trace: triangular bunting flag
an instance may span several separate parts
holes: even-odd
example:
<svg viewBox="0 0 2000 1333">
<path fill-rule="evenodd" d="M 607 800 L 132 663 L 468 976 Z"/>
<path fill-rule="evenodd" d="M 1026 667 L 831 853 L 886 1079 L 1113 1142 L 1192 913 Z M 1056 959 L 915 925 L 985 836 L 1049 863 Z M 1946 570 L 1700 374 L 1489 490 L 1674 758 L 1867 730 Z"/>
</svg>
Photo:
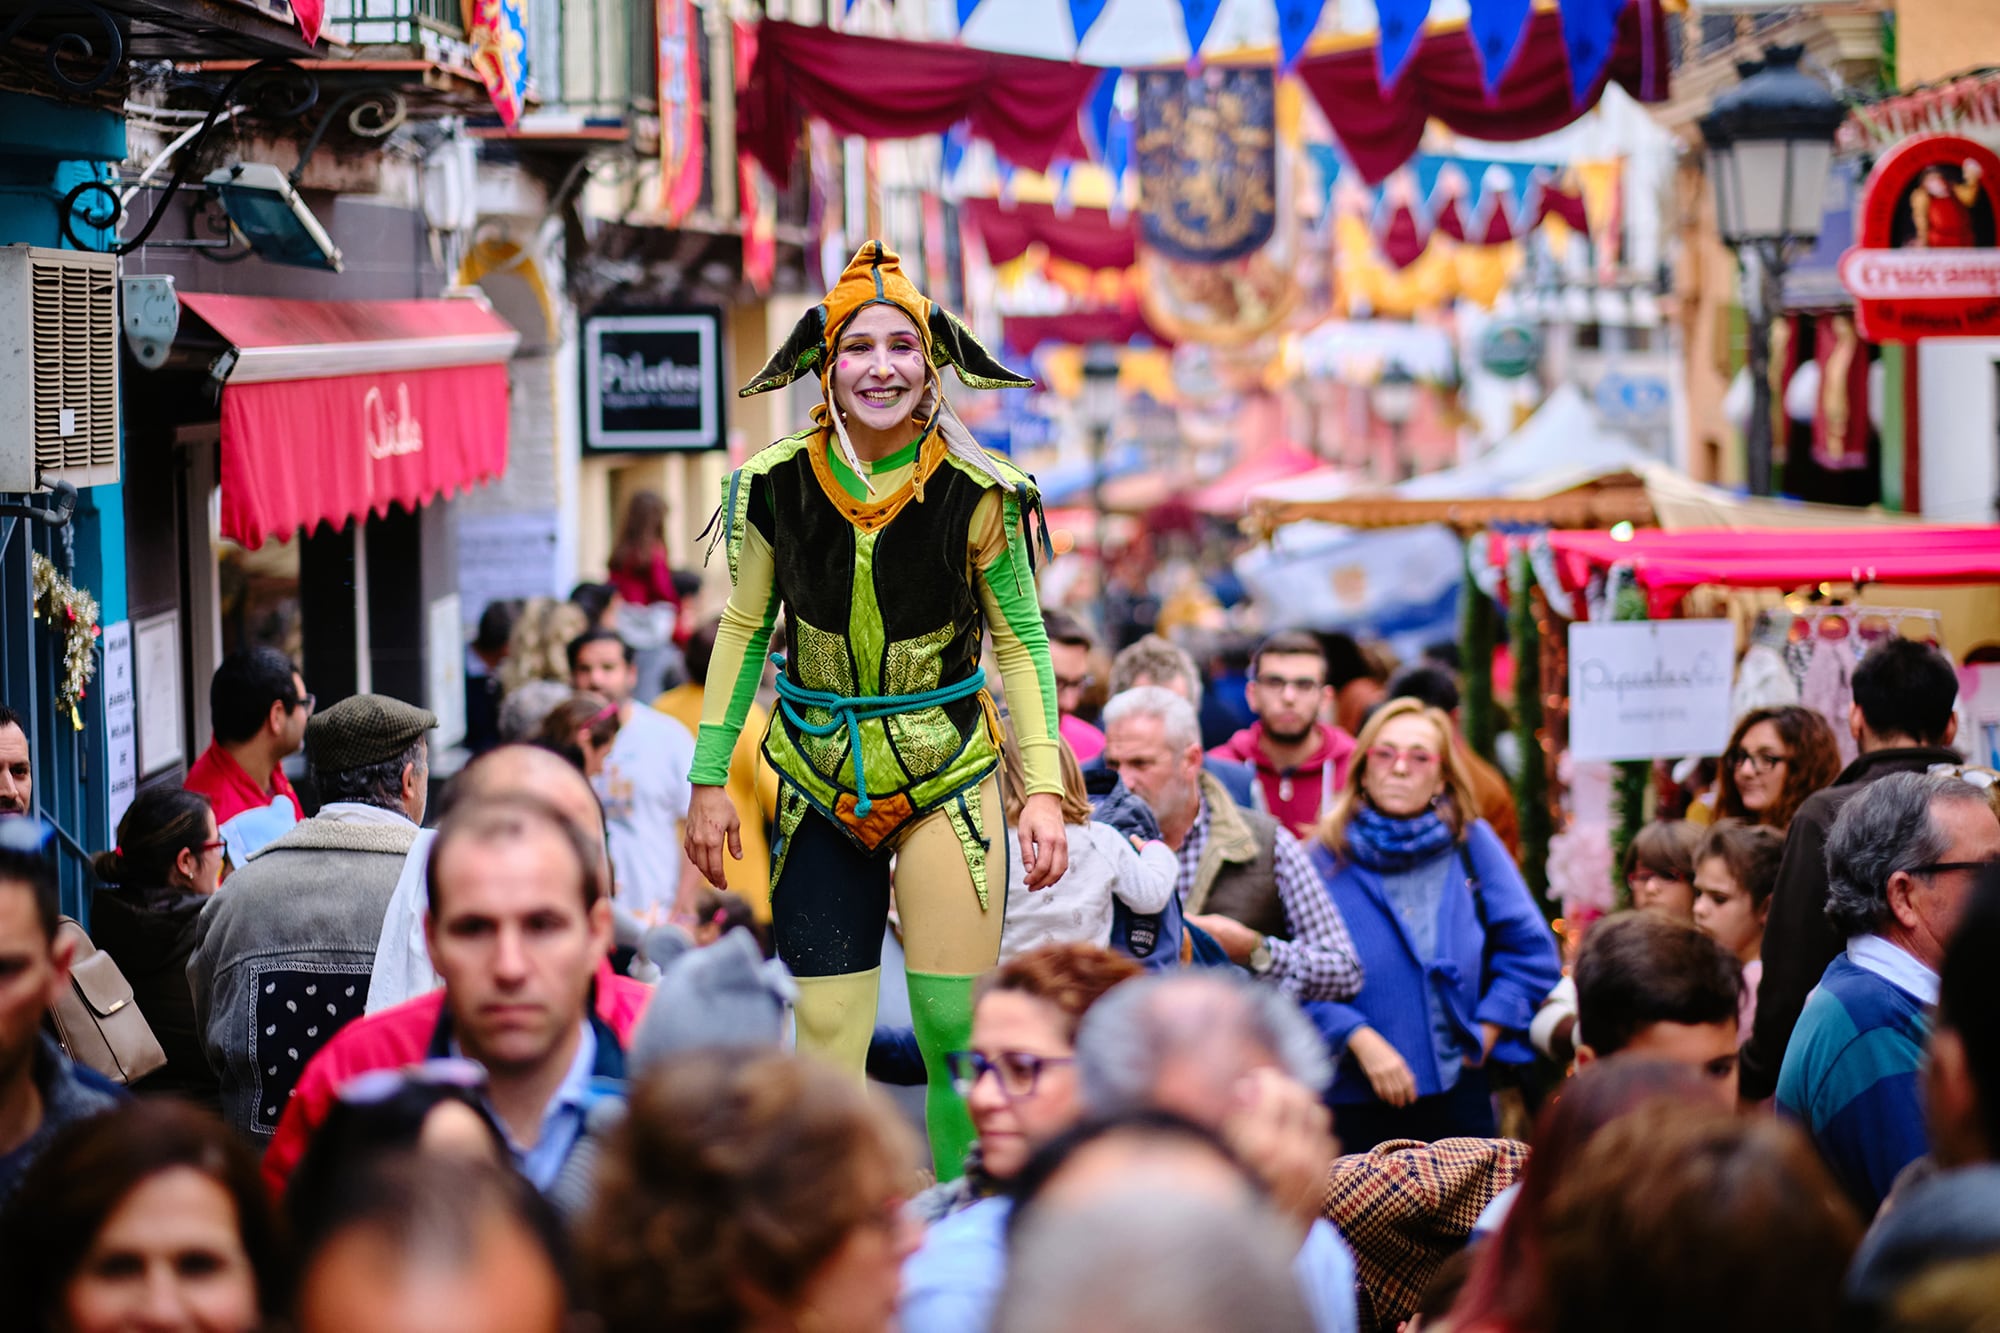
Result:
<svg viewBox="0 0 2000 1333">
<path fill-rule="evenodd" d="M 1619 17 L 1631 0 L 1559 0 L 1562 32 L 1570 75 L 1573 103 L 1581 105 L 1597 86 L 1613 53 Z"/>
<path fill-rule="evenodd" d="M 1105 69 L 1082 110 L 1084 137 L 1093 157 L 1101 163 L 1105 161 L 1111 123 L 1115 112 L 1117 88 L 1122 71 L 1116 68 Z"/>
<path fill-rule="evenodd" d="M 1431 0 L 1376 0 L 1379 29 L 1380 84 L 1385 90 L 1396 83 L 1422 35 L 1423 26 L 1428 16 Z"/>
<path fill-rule="evenodd" d="M 1428 239 L 1423 233 L 1414 210 L 1408 204 L 1398 204 L 1393 209 L 1376 241 L 1383 255 L 1397 270 L 1406 268 L 1420 257 L 1427 247 Z"/>
<path fill-rule="evenodd" d="M 1532 0 L 1469 0 L 1470 13 L 1468 23 L 1475 51 L 1481 65 L 1483 83 L 1489 95 L 1497 90 L 1521 45 L 1532 6 Z"/>
<path fill-rule="evenodd" d="M 1303 53 L 1317 27 L 1327 0 L 1276 0 L 1276 4 L 1281 52 L 1281 68 L 1289 69 Z"/>
<path fill-rule="evenodd" d="M 1434 230 L 1443 234 L 1455 241 L 1464 242 L 1467 238 L 1463 212 L 1459 198 L 1453 197 L 1446 200 L 1444 204 L 1435 211 L 1433 224 Z"/>
<path fill-rule="evenodd" d="M 962 31 L 966 23 L 980 4 L 982 0 L 956 0 L 956 7 L 959 27 Z"/>
<path fill-rule="evenodd" d="M 960 122 L 945 133 L 941 147 L 941 169 L 942 183 L 949 188 L 965 158 L 970 135 L 966 122 Z"/>
<path fill-rule="evenodd" d="M 1080 48 L 1088 32 L 1101 15 L 1109 0 L 1069 0 L 1068 6 L 1073 26 L 1075 45 Z"/>
<path fill-rule="evenodd" d="M 1199 65 L 1201 58 L 1201 49 L 1207 38 L 1220 9 L 1221 0 L 1181 0 L 1185 29 L 1190 48 L 1190 61 Z"/>
</svg>

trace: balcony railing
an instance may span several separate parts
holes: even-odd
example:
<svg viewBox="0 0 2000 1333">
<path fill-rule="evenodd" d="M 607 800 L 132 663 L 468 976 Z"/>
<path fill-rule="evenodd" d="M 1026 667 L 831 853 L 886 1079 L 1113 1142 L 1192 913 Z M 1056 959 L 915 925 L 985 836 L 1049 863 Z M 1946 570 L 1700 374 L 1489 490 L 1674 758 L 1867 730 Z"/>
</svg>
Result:
<svg viewBox="0 0 2000 1333">
<path fill-rule="evenodd" d="M 436 36 L 460 42 L 465 38 L 461 0 L 330 0 L 325 26 L 328 33 L 349 46 L 384 46 L 423 47 Z"/>
</svg>

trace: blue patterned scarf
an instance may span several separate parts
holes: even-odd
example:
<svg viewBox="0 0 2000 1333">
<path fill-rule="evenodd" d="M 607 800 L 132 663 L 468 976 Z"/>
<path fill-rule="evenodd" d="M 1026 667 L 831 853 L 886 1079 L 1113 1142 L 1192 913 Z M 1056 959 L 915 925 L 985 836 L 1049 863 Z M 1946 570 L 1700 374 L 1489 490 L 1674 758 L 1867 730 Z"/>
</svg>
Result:
<svg viewBox="0 0 2000 1333">
<path fill-rule="evenodd" d="M 1404 872 L 1431 860 L 1450 847 L 1454 838 L 1450 827 L 1434 808 L 1412 817 L 1392 817 L 1365 803 L 1358 803 L 1346 826 L 1349 857 L 1355 864 L 1379 874 Z"/>
</svg>

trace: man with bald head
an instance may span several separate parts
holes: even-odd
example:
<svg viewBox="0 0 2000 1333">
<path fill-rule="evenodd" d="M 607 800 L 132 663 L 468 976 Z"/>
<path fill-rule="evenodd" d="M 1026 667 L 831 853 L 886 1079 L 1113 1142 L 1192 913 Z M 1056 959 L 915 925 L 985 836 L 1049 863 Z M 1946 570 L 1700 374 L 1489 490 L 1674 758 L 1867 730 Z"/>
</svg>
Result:
<svg viewBox="0 0 2000 1333">
<path fill-rule="evenodd" d="M 344 1085 L 360 1073 L 451 1055 L 473 1059 L 488 1070 L 488 1102 L 514 1148 L 517 1165 L 539 1188 L 550 1188 L 579 1136 L 596 1089 L 624 1077 L 623 1052 L 651 989 L 610 971 L 606 959 L 611 937 L 608 872 L 600 821 L 583 823 L 568 765 L 548 770 L 518 747 L 504 747 L 481 758 L 456 781 L 428 859 L 424 930 L 428 954 L 444 986 L 351 1024 L 308 1065 L 263 1162 L 267 1182 L 278 1192 Z"/>
</svg>

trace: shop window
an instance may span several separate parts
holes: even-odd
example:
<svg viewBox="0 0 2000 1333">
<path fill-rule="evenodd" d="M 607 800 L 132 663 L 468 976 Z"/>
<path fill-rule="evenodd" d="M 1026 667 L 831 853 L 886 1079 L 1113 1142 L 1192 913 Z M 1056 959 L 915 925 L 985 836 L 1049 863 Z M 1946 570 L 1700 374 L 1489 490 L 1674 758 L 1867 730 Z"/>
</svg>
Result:
<svg viewBox="0 0 2000 1333">
<path fill-rule="evenodd" d="M 296 533 L 283 540 L 273 539 L 251 551 L 225 538 L 219 542 L 218 567 L 221 614 L 222 645 L 225 655 L 241 648 L 269 646 L 277 648 L 295 662 L 304 660 L 303 627 L 300 599 L 300 552 Z"/>
</svg>

